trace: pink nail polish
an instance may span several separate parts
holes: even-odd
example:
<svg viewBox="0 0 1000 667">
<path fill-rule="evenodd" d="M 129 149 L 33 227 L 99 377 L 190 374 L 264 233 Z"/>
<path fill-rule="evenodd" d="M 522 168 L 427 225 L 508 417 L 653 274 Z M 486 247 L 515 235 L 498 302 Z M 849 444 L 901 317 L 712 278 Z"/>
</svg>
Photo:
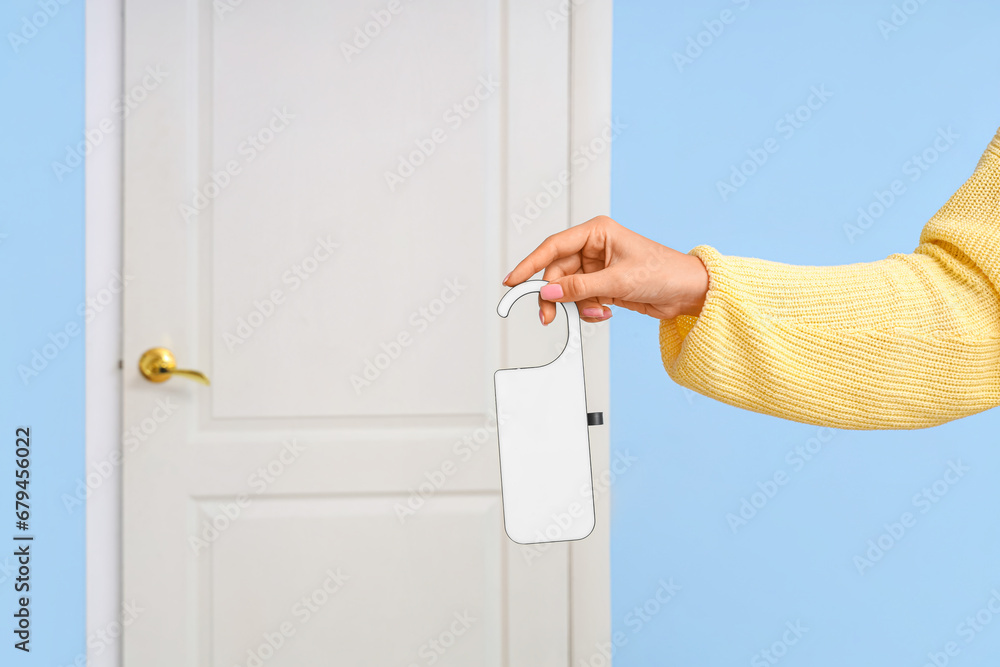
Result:
<svg viewBox="0 0 1000 667">
<path fill-rule="evenodd" d="M 554 300 L 563 298 L 563 290 L 559 284 L 551 284 L 551 283 L 544 286 L 540 289 L 540 295 L 542 299 L 549 300 Z"/>
<path fill-rule="evenodd" d="M 603 308 L 595 308 L 585 308 L 581 310 L 581 315 L 585 317 L 596 318 L 603 318 L 605 314 Z"/>
<path fill-rule="evenodd" d="M 503 278 L 502 284 L 506 284 L 508 279 L 509 279 L 512 272 L 511 272 L 509 273 L 508 273 L 504 279 Z"/>
<path fill-rule="evenodd" d="M 539 313 L 539 317 L 542 325 L 545 325 L 545 321 L 543 312 L 540 308 Z"/>
</svg>

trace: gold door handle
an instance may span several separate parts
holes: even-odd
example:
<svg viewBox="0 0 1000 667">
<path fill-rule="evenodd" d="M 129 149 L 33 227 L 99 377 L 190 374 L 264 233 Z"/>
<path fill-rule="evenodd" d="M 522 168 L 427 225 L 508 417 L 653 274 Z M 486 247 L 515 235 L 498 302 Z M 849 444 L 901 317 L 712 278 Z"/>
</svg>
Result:
<svg viewBox="0 0 1000 667">
<path fill-rule="evenodd" d="M 146 379 L 152 382 L 163 382 L 175 375 L 189 378 L 205 385 L 210 385 L 209 378 L 199 371 L 180 369 L 176 368 L 176 361 L 171 351 L 165 348 L 159 347 L 150 349 L 143 353 L 139 361 L 139 370 Z"/>
</svg>

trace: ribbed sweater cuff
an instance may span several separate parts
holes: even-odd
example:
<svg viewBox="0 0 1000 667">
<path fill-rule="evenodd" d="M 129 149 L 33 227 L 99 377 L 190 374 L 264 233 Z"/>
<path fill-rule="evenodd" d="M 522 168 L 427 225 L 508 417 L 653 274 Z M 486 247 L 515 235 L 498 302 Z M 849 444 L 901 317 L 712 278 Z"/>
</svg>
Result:
<svg viewBox="0 0 1000 667">
<path fill-rule="evenodd" d="M 724 300 L 731 284 L 724 258 L 716 249 L 707 245 L 701 245 L 690 250 L 688 254 L 698 257 L 706 266 L 709 276 L 709 286 L 701 313 L 697 316 L 682 315 L 675 318 L 661 320 L 659 333 L 662 361 L 667 372 L 676 379 L 676 373 L 684 363 L 685 359 L 695 353 L 702 339 L 710 335 L 715 320 L 724 316 Z"/>
</svg>

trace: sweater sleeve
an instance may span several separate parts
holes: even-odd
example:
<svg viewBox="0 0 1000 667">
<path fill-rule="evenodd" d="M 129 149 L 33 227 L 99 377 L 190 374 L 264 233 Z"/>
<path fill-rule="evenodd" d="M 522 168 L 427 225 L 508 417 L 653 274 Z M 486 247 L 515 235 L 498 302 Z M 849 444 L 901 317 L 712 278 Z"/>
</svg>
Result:
<svg viewBox="0 0 1000 667">
<path fill-rule="evenodd" d="M 699 246 L 690 251 L 704 262 L 709 272 L 709 290 L 700 315 L 661 320 L 659 336 L 663 364 L 672 378 L 685 387 L 735 406 L 796 421 L 848 429 L 912 429 L 932 426 L 1000 405 L 1000 135 L 998 131 L 970 178 L 926 224 L 913 254 L 896 254 L 875 262 L 824 267 L 796 266 L 759 259 L 723 256 L 710 246 Z"/>
</svg>

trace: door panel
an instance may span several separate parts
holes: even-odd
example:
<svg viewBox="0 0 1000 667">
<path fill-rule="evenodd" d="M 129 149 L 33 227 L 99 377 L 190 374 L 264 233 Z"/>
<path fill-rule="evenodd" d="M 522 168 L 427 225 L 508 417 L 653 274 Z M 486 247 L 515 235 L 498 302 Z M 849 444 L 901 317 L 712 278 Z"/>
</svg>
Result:
<svg viewBox="0 0 1000 667">
<path fill-rule="evenodd" d="M 246 664 L 247 651 L 264 644 L 286 643 L 268 664 L 291 665 L 314 664 L 317 647 L 326 647 L 335 654 L 355 645 L 366 648 L 347 665 L 391 665 L 426 664 L 429 655 L 440 656 L 436 664 L 473 665 L 499 665 L 501 634 L 502 585 L 499 558 L 502 536 L 494 529 L 502 514 L 496 498 L 457 495 L 431 499 L 418 519 L 400 527 L 394 515 L 392 498 L 356 497 L 329 499 L 276 498 L 257 503 L 220 542 L 205 565 L 211 568 L 211 607 L 205 612 L 213 628 L 212 665 Z M 420 590 L 431 599 L 415 595 L 414 579 L 420 580 Z M 325 535 L 336 535 L 336 544 L 332 549 Z M 383 612 L 378 617 L 362 611 L 374 608 Z M 247 567 L 247 553 L 253 553 L 252 570 Z M 340 608 L 360 613 L 337 613 Z"/>
<path fill-rule="evenodd" d="M 227 417 L 482 414 L 487 366 L 496 360 L 496 318 L 491 311 L 501 235 L 496 203 L 500 188 L 500 25 L 496 1 L 405 4 L 364 50 L 345 59 L 339 44 L 353 35 L 351 28 L 373 22 L 371 11 L 384 12 L 383 4 L 297 2 L 249 3 L 212 26 L 211 56 L 198 64 L 213 80 L 211 101 L 199 109 L 211 132 L 203 165 L 213 174 L 235 159 L 242 171 L 197 221 L 211 223 L 211 294 L 206 305 L 211 317 L 213 363 L 219 381 L 213 392 L 213 416 Z M 271 311 L 265 302 L 275 289 L 288 296 L 258 327 L 236 329 L 257 310 Z M 247 142 L 277 117 L 279 130 L 270 144 Z M 327 238 L 338 245 L 327 261 L 310 259 Z"/>
</svg>

